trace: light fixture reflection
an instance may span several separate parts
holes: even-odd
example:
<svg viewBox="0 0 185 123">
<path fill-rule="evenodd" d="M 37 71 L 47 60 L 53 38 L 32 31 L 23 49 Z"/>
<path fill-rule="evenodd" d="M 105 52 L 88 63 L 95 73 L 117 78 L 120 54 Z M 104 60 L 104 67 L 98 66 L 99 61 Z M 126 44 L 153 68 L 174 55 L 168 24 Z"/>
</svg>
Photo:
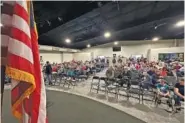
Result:
<svg viewBox="0 0 185 123">
<path fill-rule="evenodd" d="M 155 37 L 151 40 L 154 41 L 158 41 L 160 39 L 157 37 Z"/>
<path fill-rule="evenodd" d="M 65 41 L 67 43 L 71 43 L 71 41 L 68 37 Z"/>
<path fill-rule="evenodd" d="M 114 45 L 118 45 L 118 42 L 114 42 Z"/>
<path fill-rule="evenodd" d="M 104 35 L 105 38 L 109 38 L 111 36 L 110 32 L 105 32 Z"/>
<path fill-rule="evenodd" d="M 90 45 L 89 43 L 87 46 L 88 48 L 92 46 Z"/>
<path fill-rule="evenodd" d="M 184 20 L 180 20 L 182 21 L 177 22 L 175 26 L 178 27 L 183 27 L 185 25 L 185 21 Z"/>
</svg>

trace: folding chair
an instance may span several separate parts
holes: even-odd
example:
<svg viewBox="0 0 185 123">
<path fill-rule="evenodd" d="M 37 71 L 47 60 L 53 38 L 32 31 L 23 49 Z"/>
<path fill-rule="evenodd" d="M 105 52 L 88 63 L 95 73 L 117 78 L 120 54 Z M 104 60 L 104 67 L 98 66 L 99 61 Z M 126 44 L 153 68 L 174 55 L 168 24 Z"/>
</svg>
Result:
<svg viewBox="0 0 185 123">
<path fill-rule="evenodd" d="M 118 100 L 118 87 L 119 85 L 117 81 L 115 80 L 117 79 L 108 79 L 106 87 L 106 93 L 108 98 L 108 93 L 112 93 L 116 95 L 115 96 L 116 100 Z"/>
<path fill-rule="evenodd" d="M 87 78 L 87 75 L 80 75 L 77 77 L 83 81 L 87 80 L 88 76 Z"/>
<path fill-rule="evenodd" d="M 57 74 L 55 77 L 55 80 L 54 85 L 60 85 L 61 81 L 61 75 Z"/>
<path fill-rule="evenodd" d="M 168 76 L 164 77 L 164 78 L 168 84 L 168 85 L 173 86 L 177 83 L 176 77 L 172 76 Z"/>
<path fill-rule="evenodd" d="M 145 80 L 141 82 L 141 90 L 142 102 L 142 104 L 144 100 L 152 101 L 153 102 L 155 100 L 156 96 L 156 89 L 155 85 L 153 85 L 151 81 L 152 81 L 150 77 L 149 76 L 149 75 L 144 76 L 147 78 Z M 153 99 L 148 99 L 143 97 L 148 97 Z"/>
<path fill-rule="evenodd" d="M 139 104 L 140 103 L 141 89 L 141 85 L 139 81 L 138 80 L 139 79 L 134 80 L 130 80 L 129 84 L 128 85 L 128 100 L 130 97 L 135 98 L 139 100 Z"/>
<path fill-rule="evenodd" d="M 107 89 L 106 91 L 107 87 L 108 84 L 107 83 L 107 78 L 105 77 L 100 77 L 99 82 L 97 94 L 99 91 L 104 91 L 106 95 Z"/>
<path fill-rule="evenodd" d="M 129 78 L 127 76 L 123 76 L 123 78 L 119 80 L 118 81 L 119 86 L 118 87 L 118 99 L 119 97 L 120 96 L 126 96 L 128 101 L 129 97 L 128 92 L 128 88 Z"/>
<path fill-rule="evenodd" d="M 94 76 L 92 79 L 90 90 L 90 93 L 92 89 L 98 90 L 97 91 L 98 94 L 99 83 L 100 79 L 98 76 Z"/>
<path fill-rule="evenodd" d="M 157 96 L 155 102 L 155 106 L 158 107 L 159 103 L 158 101 L 160 100 L 160 103 L 167 104 L 168 108 L 170 104 L 171 107 L 173 112 L 174 110 L 173 101 L 172 96 L 173 98 L 171 90 L 170 92 L 170 97 L 166 97 L 160 96 L 157 92 Z M 169 103 L 166 103 L 167 102 Z"/>
</svg>

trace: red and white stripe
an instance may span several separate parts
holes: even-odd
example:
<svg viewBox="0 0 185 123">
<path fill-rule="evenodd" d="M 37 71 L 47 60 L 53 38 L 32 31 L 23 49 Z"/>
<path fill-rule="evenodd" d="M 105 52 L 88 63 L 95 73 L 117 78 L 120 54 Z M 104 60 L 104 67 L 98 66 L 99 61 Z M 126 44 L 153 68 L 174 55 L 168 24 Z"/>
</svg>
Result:
<svg viewBox="0 0 185 123">
<path fill-rule="evenodd" d="M 13 15 L 9 15 L 5 13 L 1 13 L 3 27 L 1 28 L 11 27 L 11 35 L 7 33 L 8 34 L 1 34 L 1 47 L 7 48 L 8 52 L 10 55 L 10 59 L 11 65 L 15 65 L 16 67 L 16 59 L 20 59 L 25 62 L 18 68 L 16 68 L 34 75 L 34 59 L 31 39 L 31 35 L 29 23 L 29 16 L 27 6 L 27 1 L 18 1 L 12 2 L 8 1 L 4 1 L 4 3 L 8 4 L 14 8 L 14 12 Z M 33 122 L 36 123 L 45 123 L 46 121 L 46 98 L 45 87 L 43 79 L 41 74 L 40 83 L 41 87 L 39 91 L 41 95 L 37 97 L 40 102 L 38 110 L 39 112 L 37 117 L 36 115 L 37 122 Z M 23 107 L 24 114 L 23 123 L 33 123 L 30 118 L 25 109 Z M 20 81 L 13 80 L 12 81 L 12 90 L 19 82 Z"/>
</svg>

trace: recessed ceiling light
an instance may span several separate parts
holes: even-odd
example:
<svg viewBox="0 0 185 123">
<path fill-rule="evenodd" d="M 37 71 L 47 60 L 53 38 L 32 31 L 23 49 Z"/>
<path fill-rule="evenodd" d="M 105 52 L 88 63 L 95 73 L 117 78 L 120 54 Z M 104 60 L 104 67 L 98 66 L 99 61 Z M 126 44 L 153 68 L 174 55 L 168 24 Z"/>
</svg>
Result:
<svg viewBox="0 0 185 123">
<path fill-rule="evenodd" d="M 87 46 L 88 48 L 92 46 L 90 45 L 89 43 Z"/>
<path fill-rule="evenodd" d="M 183 20 L 178 22 L 177 22 L 175 26 L 178 27 L 183 27 L 185 25 L 185 21 Z"/>
<path fill-rule="evenodd" d="M 105 38 L 109 38 L 111 36 L 110 32 L 105 32 L 104 35 Z"/>
<path fill-rule="evenodd" d="M 67 38 L 65 41 L 67 43 L 71 43 L 71 40 Z"/>
<path fill-rule="evenodd" d="M 118 45 L 118 42 L 114 42 L 114 45 Z"/>
<path fill-rule="evenodd" d="M 155 37 L 151 40 L 154 41 L 158 41 L 160 39 L 157 37 Z"/>
</svg>

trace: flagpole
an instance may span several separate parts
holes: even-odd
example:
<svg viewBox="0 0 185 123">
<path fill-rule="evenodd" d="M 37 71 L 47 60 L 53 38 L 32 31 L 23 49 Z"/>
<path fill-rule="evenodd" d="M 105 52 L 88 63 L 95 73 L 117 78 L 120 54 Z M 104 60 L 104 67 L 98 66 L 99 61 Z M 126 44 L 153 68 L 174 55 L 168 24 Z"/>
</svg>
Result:
<svg viewBox="0 0 185 123">
<path fill-rule="evenodd" d="M 0 114 L 0 118 L 2 118 L 2 113 L 3 99 L 4 90 L 5 78 L 5 66 L 3 65 L 1 65 L 1 105 Z"/>
</svg>

